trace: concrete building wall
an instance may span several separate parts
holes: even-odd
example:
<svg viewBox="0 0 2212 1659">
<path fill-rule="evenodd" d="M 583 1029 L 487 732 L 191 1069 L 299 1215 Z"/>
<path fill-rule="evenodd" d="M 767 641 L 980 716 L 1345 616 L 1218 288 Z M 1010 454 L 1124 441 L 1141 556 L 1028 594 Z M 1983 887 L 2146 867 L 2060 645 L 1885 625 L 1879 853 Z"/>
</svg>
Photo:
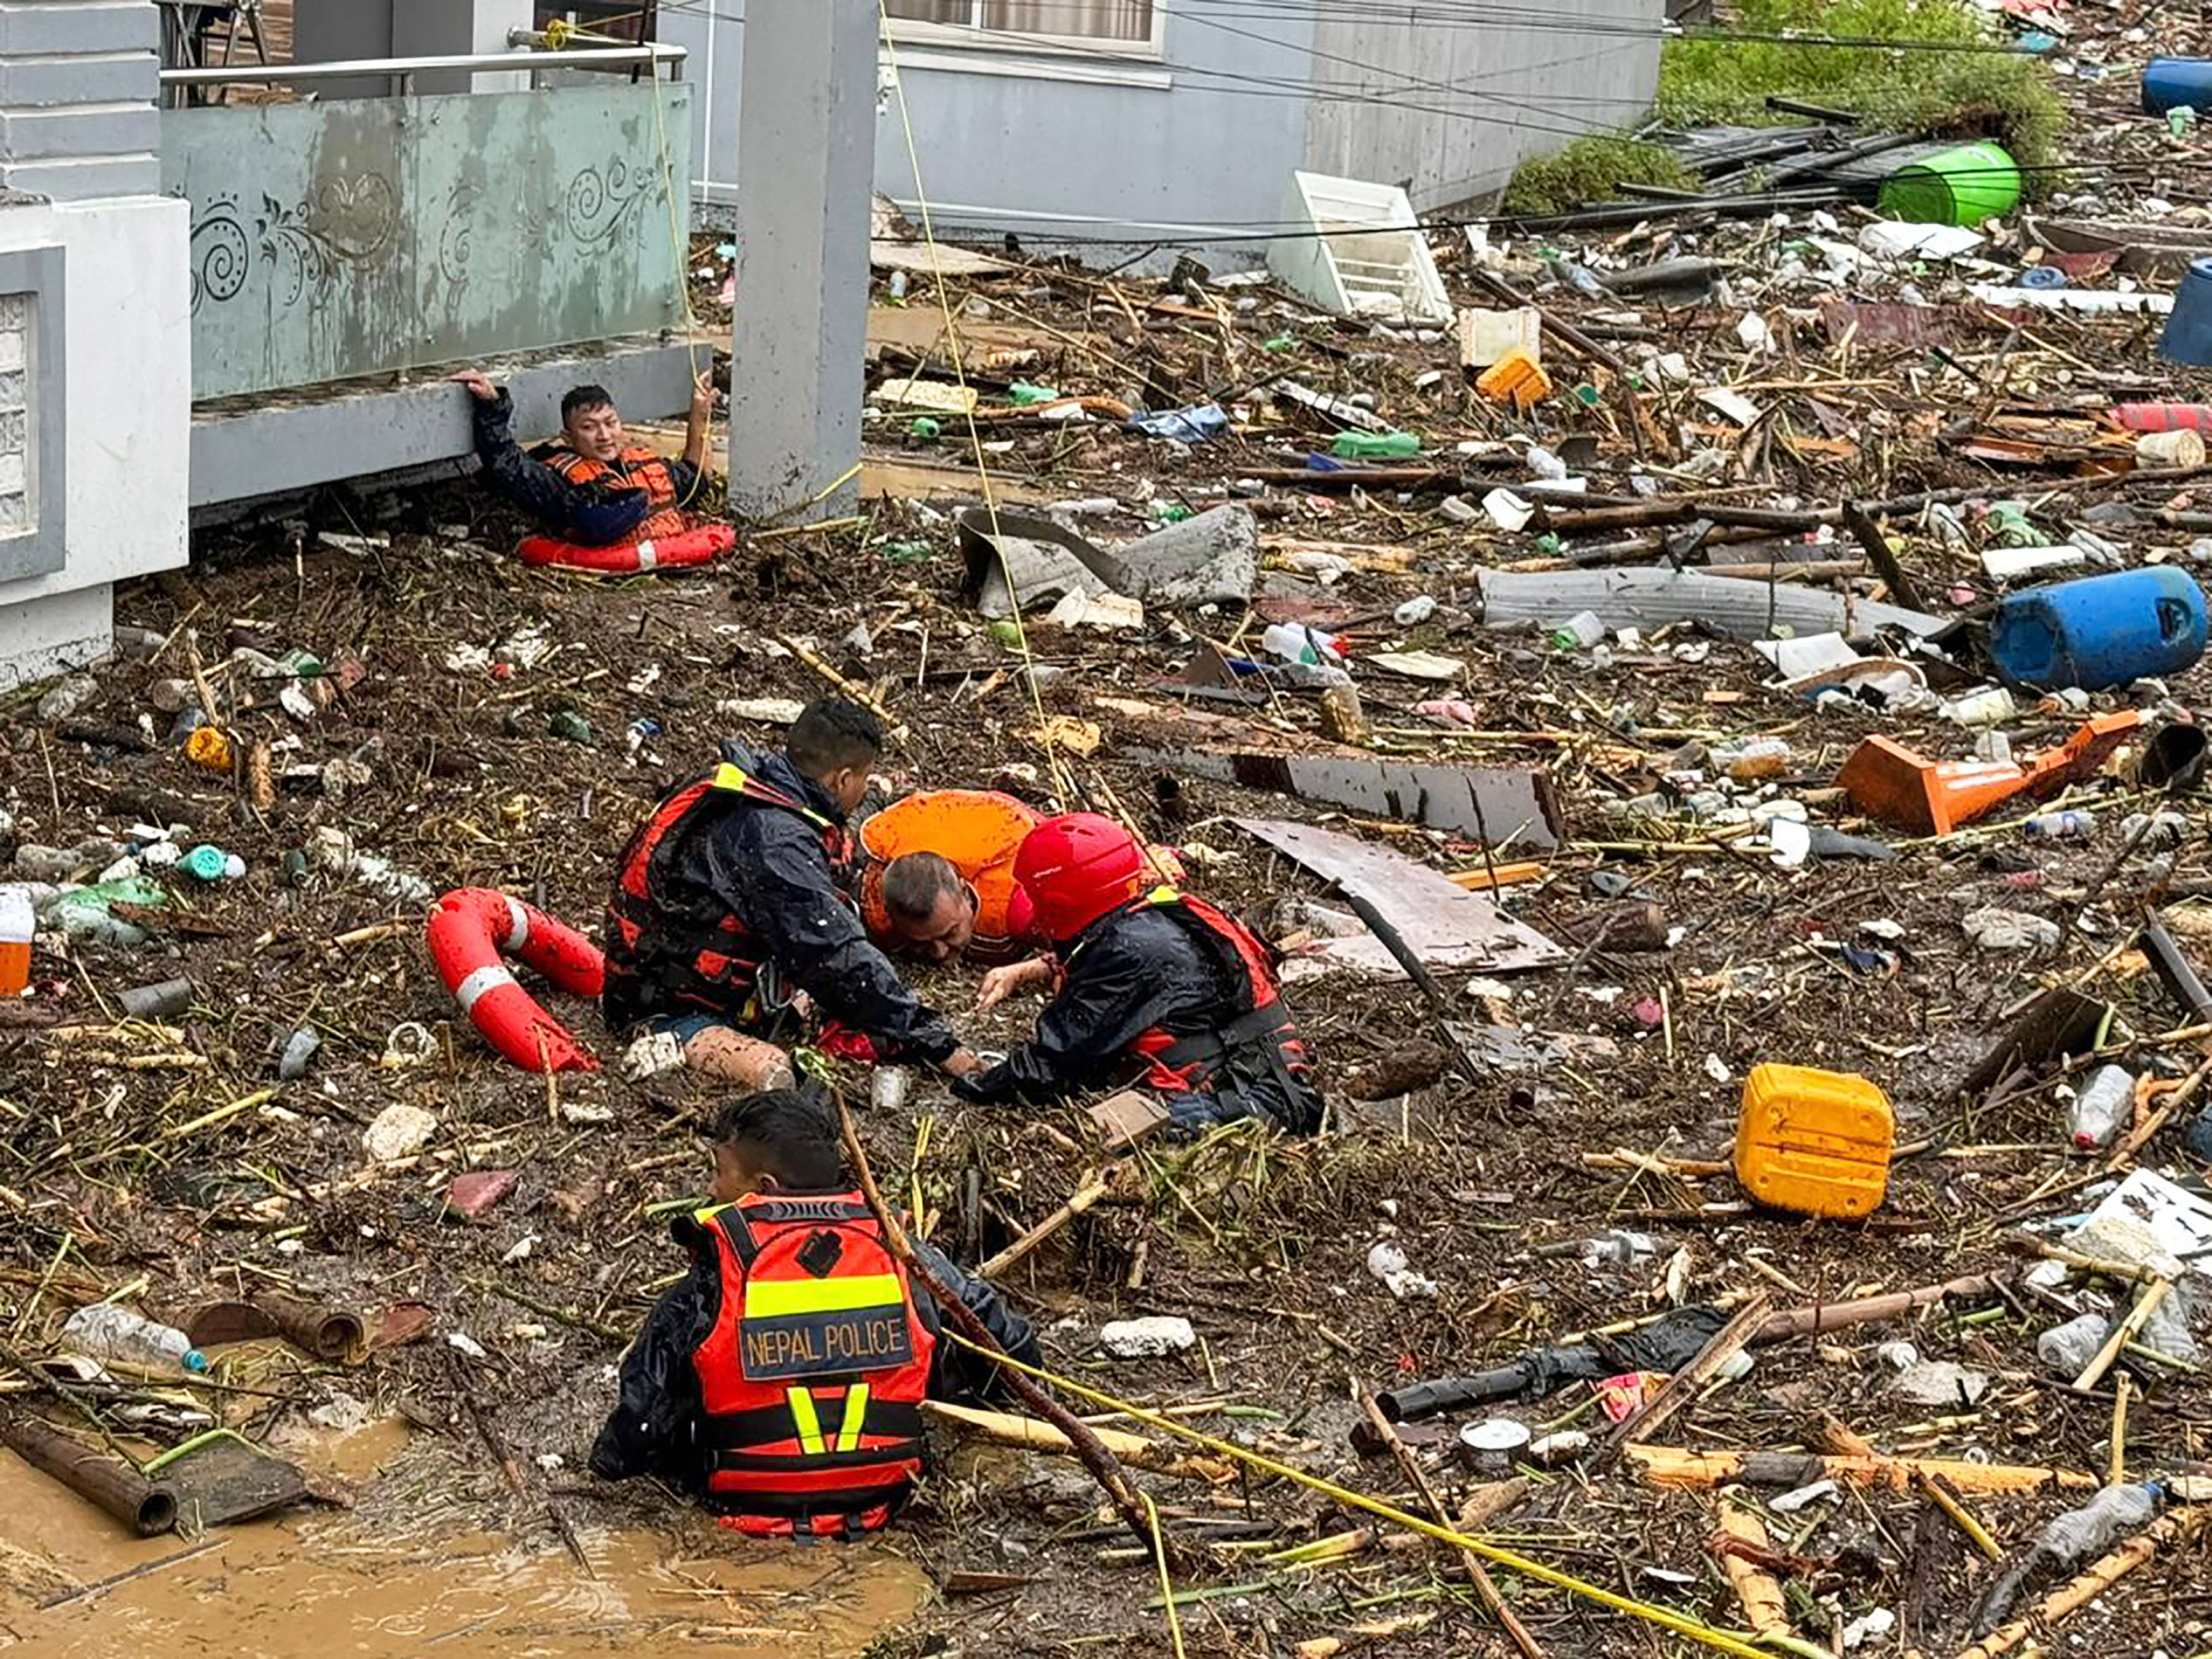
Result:
<svg viewBox="0 0 2212 1659">
<path fill-rule="evenodd" d="M 188 208 L 182 201 L 143 196 L 94 202 L 0 206 L 0 270 L 10 256 L 59 249 L 65 302 L 59 361 L 40 363 L 31 398 L 62 402 L 61 454 L 49 459 L 64 468 L 64 533 L 60 568 L 0 585 L 0 690 L 92 659 L 109 648 L 112 583 L 185 562 L 190 411 L 190 287 L 186 263 Z"/>
<path fill-rule="evenodd" d="M 0 187 L 58 200 L 153 192 L 158 188 L 156 91 L 158 16 L 149 0 L 66 0 L 66 3 L 34 3 L 30 0 L 0 0 Z"/>
<path fill-rule="evenodd" d="M 1440 8 L 1417 20 L 1414 7 L 1394 16 L 1380 8 L 1348 8 L 1326 12 L 1312 42 L 1315 94 L 1307 116 L 1304 164 L 1310 171 L 1404 185 L 1417 209 L 1429 210 L 1477 199 L 1504 185 L 1522 158 L 1555 150 L 1583 134 L 1632 127 L 1648 114 L 1656 89 L 1664 0 L 1547 0 L 1540 17 Z"/>
<path fill-rule="evenodd" d="M 1168 0 L 1162 50 L 1156 56 L 1067 56 L 918 44 L 897 48 L 924 185 L 943 230 L 972 236 L 1009 230 L 1045 239 L 1053 234 L 1140 246 L 1152 238 L 1212 234 L 1218 247 L 1278 220 L 1289 171 L 1303 163 L 1310 17 L 1273 13 L 1246 32 L 1229 33 L 1212 21 L 1218 5 L 1180 15 Z M 694 189 L 707 204 L 726 204 L 735 194 L 738 90 L 744 46 L 738 0 L 720 0 L 717 17 L 664 10 L 660 38 L 692 52 L 686 73 L 701 100 L 695 151 Z M 918 191 L 895 94 L 878 100 L 875 188 L 910 210 Z"/>
</svg>

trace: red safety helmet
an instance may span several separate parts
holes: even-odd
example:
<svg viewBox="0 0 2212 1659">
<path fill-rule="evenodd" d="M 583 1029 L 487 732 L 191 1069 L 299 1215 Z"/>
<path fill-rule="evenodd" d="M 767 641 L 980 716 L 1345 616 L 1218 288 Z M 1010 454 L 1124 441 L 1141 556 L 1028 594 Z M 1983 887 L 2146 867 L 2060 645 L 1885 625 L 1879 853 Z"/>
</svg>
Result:
<svg viewBox="0 0 2212 1659">
<path fill-rule="evenodd" d="M 1047 819 L 1024 837 L 1017 855 L 1013 874 L 1033 908 L 1035 929 L 1054 944 L 1065 943 L 1091 922 L 1128 901 L 1142 889 L 1147 865 L 1143 848 L 1121 824 L 1099 814 L 1079 813 Z"/>
</svg>

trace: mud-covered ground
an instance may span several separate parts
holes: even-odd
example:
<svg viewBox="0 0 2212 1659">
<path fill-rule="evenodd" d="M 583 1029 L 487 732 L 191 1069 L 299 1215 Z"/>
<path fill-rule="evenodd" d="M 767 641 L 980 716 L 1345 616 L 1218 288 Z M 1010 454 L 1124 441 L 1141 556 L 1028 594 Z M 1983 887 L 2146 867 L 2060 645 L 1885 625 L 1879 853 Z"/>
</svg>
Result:
<svg viewBox="0 0 2212 1659">
<path fill-rule="evenodd" d="M 457 1013 L 420 937 L 422 910 L 331 866 L 319 833 L 342 832 L 435 891 L 500 887 L 587 929 L 640 815 L 711 755 L 718 737 L 776 734 L 722 706 L 825 684 L 780 638 L 874 689 L 909 733 L 883 758 L 878 791 L 985 783 L 1046 802 L 1037 708 L 1015 650 L 961 599 L 950 514 L 960 503 L 965 443 L 909 436 L 908 414 L 871 425 L 872 453 L 911 468 L 862 523 L 824 533 L 754 538 L 712 573 L 612 582 L 527 571 L 507 556 L 519 528 L 463 482 L 397 496 L 331 495 L 253 529 L 207 530 L 188 572 L 125 588 L 118 620 L 144 631 L 65 717 L 29 688 L 0 724 L 1 850 L 124 837 L 140 822 L 236 853 L 246 874 L 203 885 L 182 877 L 134 947 L 41 941 L 31 995 L 0 1013 L 0 1314 L 9 1404 L 25 1403 L 27 1371 L 79 1301 L 120 1290 L 151 1310 L 277 1289 L 361 1311 L 375 1345 L 365 1364 L 226 1360 L 213 1400 L 249 1437 L 299 1448 L 338 1393 L 412 1433 L 354 1494 L 350 1526 L 394 1540 L 511 1535 L 562 1562 L 556 1515 L 589 1551 L 666 1525 L 693 1556 L 723 1540 L 650 1488 L 605 1488 L 581 1472 L 631 1330 L 680 1264 L 665 1217 L 702 1188 L 708 1094 L 679 1078 L 624 1084 L 593 1006 L 546 991 L 545 1003 L 610 1067 L 551 1085 L 498 1060 Z M 1578 544 L 1446 516 L 1439 488 L 1241 495 L 1262 516 L 1262 607 L 1350 620 L 1352 661 L 1377 744 L 1425 757 L 1550 771 L 1565 842 L 1505 906 L 1572 957 L 1524 976 L 1444 976 L 1455 1017 L 1613 1044 L 1476 1084 L 1445 1069 L 1434 1014 L 1404 982 L 1301 982 L 1293 997 L 1331 1097 L 1328 1133 L 1306 1143 L 1235 1133 L 1194 1149 L 1152 1146 L 1132 1176 L 1008 1277 L 1006 1289 L 1045 1325 L 1052 1368 L 1317 1477 L 1419 1509 L 1400 1469 L 1351 1449 L 1356 1391 L 1478 1370 L 1575 1332 L 1763 1293 L 1778 1310 L 2025 1266 L 2020 1233 L 2087 1209 L 2107 1168 L 2066 1141 L 2061 1084 L 2049 1065 L 1990 1091 L 1961 1091 L 2021 1000 L 2062 982 L 2110 1001 L 2111 1055 L 2175 1078 L 2198 1064 L 2198 1041 L 2124 945 L 2148 903 L 2193 951 L 2212 942 L 2200 799 L 2178 848 L 2121 854 L 2119 820 L 2153 803 L 2120 775 L 2073 793 L 2100 812 L 2090 836 L 2026 838 L 2024 807 L 1942 842 L 1857 820 L 1828 789 L 1860 738 L 1961 758 L 1973 744 L 1925 715 L 1815 709 L 1766 688 L 1749 648 L 1690 626 L 1613 643 L 1604 659 L 1484 630 L 1470 611 L 1477 565 L 1543 568 Z M 1334 428 L 1251 387 L 1285 369 L 1340 396 L 1367 392 L 1465 498 L 1527 477 L 1516 448 L 1457 453 L 1518 432 L 1595 440 L 1592 489 L 1626 495 L 1634 460 L 1666 489 L 1770 505 L 1978 485 L 2057 542 L 2094 500 L 2132 501 L 2132 522 L 2097 520 L 2125 564 L 2182 555 L 2194 534 L 2147 515 L 2205 508 L 2200 482 L 2047 495 L 2080 482 L 2072 450 L 2000 470 L 1956 448 L 1960 414 L 2033 422 L 2190 382 L 2151 358 L 2142 323 L 2033 322 L 2033 338 L 1964 304 L 1948 304 L 1948 355 L 1839 342 L 1801 291 L 1761 293 L 1786 240 L 1766 226 L 1711 232 L 1741 294 L 1678 308 L 1561 301 L 1632 356 L 1662 344 L 1781 408 L 1762 442 L 1713 432 L 1710 409 L 1663 386 L 1628 417 L 1620 381 L 1593 373 L 1596 405 L 1560 398 L 1528 428 L 1463 391 L 1450 343 L 1322 319 L 1268 288 L 1159 293 L 1051 270 L 975 285 L 1033 365 L 982 373 L 1158 405 L 1216 394 L 1237 411 L 1238 434 L 1190 450 L 1028 416 L 983 429 L 994 471 L 1016 501 L 1115 495 L 1124 509 L 1084 527 L 1109 541 L 1138 533 L 1155 497 L 1205 507 L 1265 467 L 1294 465 Z M 2117 1308 L 2128 1287 L 2078 1274 L 2056 1288 L 2015 1285 L 1902 1318 L 1757 1349 L 1743 1378 L 1695 1400 L 1650 1437 L 1697 1450 L 1832 1449 L 1851 1432 L 1882 1452 L 2021 1464 L 2101 1478 L 2112 1461 L 2115 1376 L 2129 1477 L 2187 1471 L 2212 1424 L 2197 1370 L 2134 1356 L 2082 1390 L 2037 1359 L 2034 1339 L 2071 1309 Z M 911 1619 L 886 1613 L 875 1652 L 1167 1652 L 1154 1568 L 1073 1465 L 951 1442 L 908 1523 L 862 1549 L 911 1558 L 936 1588 Z M 1176 1581 L 1190 1651 L 1506 1653 L 1456 1559 L 1395 1535 L 1313 1565 L 1270 1553 L 1364 1524 L 1287 1479 L 1141 1477 L 1187 1551 Z M 1282 936 L 1322 885 L 1225 821 L 1231 814 L 1326 819 L 1441 870 L 1481 863 L 1443 835 L 1134 764 L 1116 741 L 1205 638 L 1249 649 L 1262 623 L 1230 611 L 1074 635 L 1032 622 L 1043 714 L 1094 723 L 1096 752 L 1072 757 L 1083 797 L 1184 850 L 1195 886 Z M 1857 1652 L 1952 1651 L 1994 1569 L 1919 1491 L 1858 1491 L 1765 1513 L 1799 1636 L 1827 1651 L 1870 1613 L 1899 1616 Z M 971 1261 L 1051 1213 L 1101 1164 L 1085 1116 L 954 1103 L 927 1075 L 898 1112 L 863 1109 L 872 1164 L 934 1238 Z M 1525 1470 L 1530 1489 L 1484 1535 L 1615 1595 L 1741 1629 L 1745 1614 L 1715 1553 L 1716 1498 L 1644 1483 L 1632 1464 Z M 1896 1104 L 1901 1149 L 1876 1214 L 1862 1224 L 1749 1207 L 1726 1176 L 1613 1158 L 1726 1159 L 1745 1076 L 1763 1060 L 1859 1073 Z M 2077 1615 L 2059 1639 L 2083 1652 L 2207 1652 L 2211 1573 L 2200 1544 L 2161 1556 Z M 1715 748 L 1775 734 L 1790 745 L 1779 774 L 1735 790 L 1727 808 L 1787 797 L 1821 823 L 1888 842 L 1892 859 L 1778 867 L 1728 816 L 1693 817 Z M 1677 1652 L 1689 1641 L 1505 1567 L 1494 1577 L 1543 1651 L 1555 1656 Z M 1924 514 L 1887 526 L 1930 608 L 1969 612 L 1997 592 L 1978 562 L 1998 526 L 1970 503 L 1953 548 Z M 270 784 L 195 769 L 169 738 L 174 688 L 198 655 L 221 722 L 246 750 L 265 744 Z M 916 972 L 980 1047 L 1018 1037 L 1027 1006 L 969 1014 L 978 971 Z M 1167 1360 L 1103 1357 L 1104 1321 L 1180 1315 L 1198 1347 Z M 1972 1402 L 1915 1403 L 1897 1393 L 1899 1341 L 1987 1383 Z M 1454 1456 L 1455 1420 L 1407 1431 L 1454 1513 L 1492 1474 Z M 2006 1550 L 2077 1498 L 1970 1494 L 1965 1503 Z M 2056 922 L 2055 949 L 1996 951 L 1973 942 L 1962 919 L 1990 905 Z M 372 1165 L 362 1133 L 380 1111 L 409 1103 L 438 1126 L 420 1155 Z M 1544 1432 L 1607 1426 L 1583 1384 L 1497 1408 Z M 1323 588 L 1281 567 L 1317 542 L 1405 556 Z M 1587 924 L 1624 902 L 1656 907 L 1658 948 L 1586 950 Z M 191 1007 L 161 1025 L 117 1024 L 125 988 L 185 975 Z M 2189 720 L 2202 671 L 2095 703 Z M 1460 659 L 1446 685 L 1391 678 L 1360 656 L 1396 646 Z M 1297 741 L 1321 741 L 1311 693 L 1235 711 Z M 1648 1234 L 1654 1253 L 1632 1263 L 1587 1264 L 1572 1250 L 1611 1227 Z M 455 1176 L 492 1170 L 517 1178 L 478 1220 L 447 1202 Z M 2005 727 L 2024 754 L 2069 730 L 2079 712 L 2029 706 Z M 1393 1240 L 1435 1294 L 1396 1299 L 1366 1267 Z M 2185 1176 L 2188 1108 L 2132 1160 Z M 325 672 L 295 686 L 240 649 L 312 653 Z M 480 1639 L 546 1635 L 528 1609 L 485 1615 Z M 276 1059 L 294 1033 L 320 1038 L 304 1077 L 282 1081 Z M 1455 734 L 1413 705 L 1464 700 L 1482 735 Z M 1620 239 L 1619 260 L 1676 252 L 1663 232 Z M 878 373 L 943 365 L 908 336 Z M 1748 358 L 1739 332 L 1758 309 L 1778 342 Z M 676 1628 L 612 1616 L 594 1641 Z M 1 1594 L 49 1592 L 15 1556 Z M 1425 592 L 1439 603 L 1411 629 L 1389 613 Z M 1705 556 L 1768 558 L 1775 547 L 1714 544 Z"/>
</svg>

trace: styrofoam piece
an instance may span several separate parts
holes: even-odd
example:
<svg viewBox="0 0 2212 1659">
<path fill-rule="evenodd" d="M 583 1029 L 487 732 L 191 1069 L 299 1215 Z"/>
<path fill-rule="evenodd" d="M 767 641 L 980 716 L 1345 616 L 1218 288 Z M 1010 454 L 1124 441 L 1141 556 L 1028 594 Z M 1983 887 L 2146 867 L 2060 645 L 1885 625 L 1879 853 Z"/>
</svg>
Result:
<svg viewBox="0 0 2212 1659">
<path fill-rule="evenodd" d="M 1294 170 L 1286 195 L 1284 219 L 1294 233 L 1310 226 L 1319 234 L 1285 236 L 1271 245 L 1269 269 L 1292 290 L 1335 314 L 1443 325 L 1454 321 L 1454 312 L 1409 199 L 1401 187 Z"/>
<path fill-rule="evenodd" d="M 2172 295 L 2140 292 L 2127 293 L 2075 288 L 2039 289 L 1976 283 L 1969 290 L 1975 298 L 1985 303 L 2006 307 L 2025 307 L 2087 314 L 2169 314 L 2174 307 Z"/>
</svg>

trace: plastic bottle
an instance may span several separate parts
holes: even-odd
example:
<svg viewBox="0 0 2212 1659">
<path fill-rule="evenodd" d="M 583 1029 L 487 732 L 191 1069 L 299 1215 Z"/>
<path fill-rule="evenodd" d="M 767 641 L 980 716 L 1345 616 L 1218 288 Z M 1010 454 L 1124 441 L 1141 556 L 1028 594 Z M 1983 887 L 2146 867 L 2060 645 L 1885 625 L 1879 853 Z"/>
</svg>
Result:
<svg viewBox="0 0 2212 1659">
<path fill-rule="evenodd" d="M 1016 380 L 1008 388 L 1014 407 L 1029 407 L 1057 400 L 1061 395 L 1057 390 Z"/>
<path fill-rule="evenodd" d="M 1400 605 L 1393 613 L 1395 622 L 1401 627 L 1416 626 L 1429 620 L 1437 608 L 1435 599 L 1430 595 L 1421 594 Z"/>
<path fill-rule="evenodd" d="M 1632 1264 L 1654 1259 L 1657 1253 L 1656 1243 L 1649 1235 L 1617 1228 L 1579 1243 L 1576 1252 L 1583 1261 L 1590 1263 L 1607 1262 Z"/>
<path fill-rule="evenodd" d="M 1584 649 L 1598 642 L 1605 634 L 1603 620 L 1594 611 L 1585 610 L 1554 628 L 1550 634 L 1550 641 L 1554 648 L 1564 651 Z"/>
<path fill-rule="evenodd" d="M 1569 477 L 1569 470 L 1565 461 L 1555 453 L 1540 445 L 1531 445 L 1526 452 L 1524 461 L 1528 471 L 1540 481 L 1559 481 Z"/>
<path fill-rule="evenodd" d="M 131 1310 L 110 1304 L 97 1304 L 81 1309 L 66 1322 L 63 1334 L 64 1343 L 74 1351 L 93 1358 L 123 1360 L 152 1365 L 166 1364 L 196 1372 L 205 1372 L 209 1363 L 183 1332 L 151 1320 Z"/>
<path fill-rule="evenodd" d="M 1938 705 L 1941 716 L 1963 726 L 1994 726 L 2013 719 L 2019 712 L 2009 689 L 1996 685 Z"/>
<path fill-rule="evenodd" d="M 1773 776 L 1786 769 L 1792 752 L 1787 742 L 1778 738 L 1761 737 L 1752 740 L 1726 763 L 1729 776 L 1738 781 L 1749 781 Z"/>
<path fill-rule="evenodd" d="M 2093 812 L 2086 809 L 2065 809 L 2036 815 L 2025 822 L 2024 829 L 2031 837 L 2047 840 L 2086 838 L 2095 831 L 2095 819 Z"/>
<path fill-rule="evenodd" d="M 1406 459 L 1419 455 L 1423 445 L 1419 434 L 1408 432 L 1375 433 L 1348 431 L 1337 434 L 1329 453 L 1340 459 Z"/>
<path fill-rule="evenodd" d="M 31 946 L 35 929 L 34 912 L 28 888 L 20 885 L 0 886 L 0 995 L 14 995 L 24 990 L 28 983 Z"/>
<path fill-rule="evenodd" d="M 183 855 L 177 867 L 202 882 L 241 878 L 246 871 L 243 859 L 211 844 L 201 844 Z"/>
<path fill-rule="evenodd" d="M 2134 1076 L 2118 1065 L 2106 1065 L 2093 1069 L 2076 1093 L 2067 1111 L 2067 1130 L 2076 1147 L 2087 1150 L 2104 1146 L 2112 1141 L 2123 1123 L 2131 1119 L 2136 1081 Z"/>
<path fill-rule="evenodd" d="M 1344 653 L 1334 636 L 1302 623 L 1279 623 L 1269 625 L 1261 636 L 1261 648 L 1291 663 L 1324 664 L 1340 662 Z"/>
<path fill-rule="evenodd" d="M 2156 1483 L 2146 1482 L 2106 1486 L 2089 1503 L 2051 1521 L 2038 1536 L 2036 1547 L 2059 1563 L 2067 1564 L 2103 1554 L 2116 1540 L 2138 1531 L 2156 1512 L 2161 1490 Z"/>
<path fill-rule="evenodd" d="M 2054 1372 L 2069 1377 L 2077 1375 L 2101 1347 L 2111 1322 L 2101 1314 L 2087 1313 L 2043 1332 L 2037 1340 L 2038 1358 Z"/>
</svg>

